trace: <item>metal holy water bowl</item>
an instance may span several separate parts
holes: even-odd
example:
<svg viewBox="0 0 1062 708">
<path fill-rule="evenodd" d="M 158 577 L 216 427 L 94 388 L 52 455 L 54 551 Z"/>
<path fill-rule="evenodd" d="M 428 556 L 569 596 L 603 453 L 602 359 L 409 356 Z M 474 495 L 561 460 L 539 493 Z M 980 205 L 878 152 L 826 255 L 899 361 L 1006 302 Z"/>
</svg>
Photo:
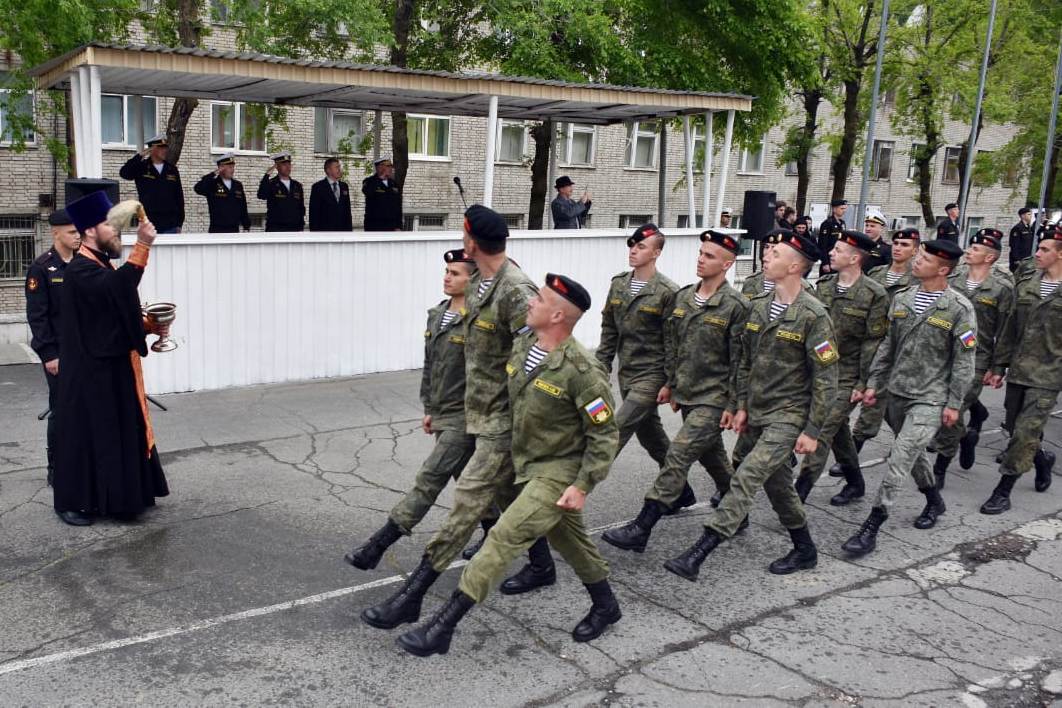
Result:
<svg viewBox="0 0 1062 708">
<path fill-rule="evenodd" d="M 159 325 L 166 325 L 171 323 L 175 320 L 176 314 L 176 305 L 172 303 L 155 303 L 147 305 L 142 308 L 144 315 L 152 324 Z M 151 345 L 151 350 L 158 353 L 172 351 L 178 347 L 177 343 L 172 340 L 167 336 L 160 336 L 159 339 Z"/>
</svg>

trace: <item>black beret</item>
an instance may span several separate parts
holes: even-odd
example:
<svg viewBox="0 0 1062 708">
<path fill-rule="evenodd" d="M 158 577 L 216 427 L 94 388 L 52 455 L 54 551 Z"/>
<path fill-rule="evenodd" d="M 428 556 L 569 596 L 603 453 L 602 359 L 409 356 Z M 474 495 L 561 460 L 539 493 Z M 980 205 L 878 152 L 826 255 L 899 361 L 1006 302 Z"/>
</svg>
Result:
<svg viewBox="0 0 1062 708">
<path fill-rule="evenodd" d="M 905 228 L 893 233 L 892 240 L 900 239 L 913 240 L 920 240 L 920 233 L 918 229 L 914 227 L 907 227 Z"/>
<path fill-rule="evenodd" d="M 568 176 L 564 175 L 556 179 L 555 184 L 555 189 L 558 189 L 575 184 Z"/>
<path fill-rule="evenodd" d="M 963 250 L 955 243 L 946 239 L 936 239 L 925 242 L 923 245 L 926 251 L 931 254 L 951 261 L 957 261 L 963 254 Z"/>
<path fill-rule="evenodd" d="M 847 200 L 843 199 L 835 199 L 830 202 L 830 206 L 833 207 L 843 206 L 848 204 Z"/>
<path fill-rule="evenodd" d="M 1045 226 L 1040 238 L 1041 242 L 1045 240 L 1062 241 L 1062 226 L 1055 224 Z"/>
<path fill-rule="evenodd" d="M 463 249 L 455 249 L 444 252 L 444 262 L 449 263 L 457 262 L 472 263 L 476 262 L 472 258 L 468 257 Z"/>
<path fill-rule="evenodd" d="M 712 230 L 708 230 L 700 233 L 700 242 L 710 242 L 720 246 L 736 255 L 740 249 L 740 244 L 737 239 L 727 234 Z"/>
<path fill-rule="evenodd" d="M 958 208 L 958 205 L 955 203 L 949 203 L 945 205 L 945 211 Z"/>
<path fill-rule="evenodd" d="M 72 225 L 73 221 L 65 209 L 60 208 L 52 212 L 49 216 L 48 221 L 51 226 L 57 226 Z"/>
<path fill-rule="evenodd" d="M 764 238 L 765 243 L 776 245 L 781 242 L 783 236 L 794 233 L 794 232 L 788 229 L 775 228 L 767 233 Z"/>
<path fill-rule="evenodd" d="M 591 298 L 587 290 L 580 284 L 567 276 L 547 273 L 546 278 L 546 286 L 553 290 L 573 304 L 577 306 L 581 311 L 585 312 L 589 310 L 591 306 Z"/>
<path fill-rule="evenodd" d="M 842 235 L 838 240 L 868 253 L 874 252 L 878 246 L 877 242 L 861 232 L 853 230 L 845 230 Z"/>
<path fill-rule="evenodd" d="M 806 235 L 793 232 L 789 232 L 781 237 L 780 243 L 788 245 L 810 261 L 818 261 L 821 257 L 821 253 L 814 239 Z"/>
<path fill-rule="evenodd" d="M 970 245 L 978 244 L 987 246 L 996 250 L 1002 250 L 1002 244 L 1003 236 L 1002 232 L 997 229 L 991 228 L 982 228 L 975 234 L 971 238 L 969 242 Z"/>
<path fill-rule="evenodd" d="M 1019 216 L 1023 215 L 1027 213 L 1031 213 L 1031 209 L 1027 207 L 1023 207 L 1018 210 L 1018 214 Z"/>
<path fill-rule="evenodd" d="M 658 235 L 663 237 L 664 235 L 654 223 L 647 223 L 637 228 L 634 232 L 627 240 L 627 246 L 630 247 L 650 237 Z"/>
<path fill-rule="evenodd" d="M 509 235 L 508 227 L 502 215 L 487 207 L 478 204 L 474 204 L 465 211 L 464 228 L 475 241 L 490 242 L 498 242 L 505 241 Z"/>
</svg>

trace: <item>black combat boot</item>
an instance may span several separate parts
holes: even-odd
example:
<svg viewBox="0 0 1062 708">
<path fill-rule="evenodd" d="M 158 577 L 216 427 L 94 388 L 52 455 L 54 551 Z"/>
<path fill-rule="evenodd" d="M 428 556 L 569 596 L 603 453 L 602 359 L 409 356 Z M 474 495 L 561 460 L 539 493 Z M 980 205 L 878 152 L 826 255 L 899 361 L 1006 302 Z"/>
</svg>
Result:
<svg viewBox="0 0 1062 708">
<path fill-rule="evenodd" d="M 382 629 L 391 629 L 403 623 L 414 622 L 419 620 L 423 597 L 439 576 L 439 572 L 434 570 L 426 554 L 415 570 L 410 574 L 402 588 L 382 603 L 364 610 L 361 614 L 362 621 L 371 626 Z"/>
<path fill-rule="evenodd" d="M 634 551 L 640 553 L 644 551 L 651 534 L 653 528 L 664 513 L 666 506 L 659 501 L 650 499 L 645 501 L 637 518 L 624 526 L 606 531 L 602 537 L 606 542 L 620 549 Z"/>
<path fill-rule="evenodd" d="M 976 462 L 976 448 L 979 441 L 979 431 L 969 427 L 960 440 L 959 447 L 959 464 L 962 469 L 967 470 L 971 468 Z"/>
<path fill-rule="evenodd" d="M 678 557 L 669 560 L 664 563 L 664 567 L 669 571 L 693 582 L 697 579 L 700 567 L 706 558 L 724 539 L 714 530 L 706 528 L 697 542 Z"/>
<path fill-rule="evenodd" d="M 838 494 L 834 495 L 830 500 L 830 504 L 834 506 L 845 506 L 857 499 L 862 498 L 865 494 L 865 482 L 860 468 L 852 468 L 845 466 L 845 484 Z"/>
<path fill-rule="evenodd" d="M 402 536 L 402 531 L 389 517 L 384 526 L 374 533 L 366 543 L 349 551 L 343 558 L 347 563 L 362 570 L 369 570 L 376 567 L 385 551 Z"/>
<path fill-rule="evenodd" d="M 813 569 L 817 564 L 817 549 L 811 537 L 807 525 L 797 529 L 789 529 L 789 534 L 793 543 L 793 549 L 782 558 L 776 560 L 770 564 L 769 570 L 772 574 L 781 575 L 791 574 L 800 570 Z"/>
<path fill-rule="evenodd" d="M 970 408 L 970 420 L 968 425 L 968 429 L 972 429 L 980 432 L 984 423 L 989 418 L 989 410 L 977 399 Z"/>
<path fill-rule="evenodd" d="M 933 473 L 936 479 L 936 489 L 941 490 L 945 487 L 946 474 L 952 458 L 938 453 L 934 462 Z"/>
<path fill-rule="evenodd" d="M 995 515 L 1003 513 L 1007 511 L 1011 508 L 1010 495 L 1012 489 L 1018 478 L 1016 475 L 1001 475 L 1000 480 L 987 501 L 980 507 L 980 513 L 988 515 Z"/>
<path fill-rule="evenodd" d="M 592 584 L 585 584 L 592 600 L 592 605 L 588 614 L 577 624 L 572 633 L 575 642 L 587 642 L 597 638 L 611 625 L 619 621 L 622 615 L 618 602 L 615 597 L 607 580 L 603 580 Z"/>
<path fill-rule="evenodd" d="M 504 581 L 500 588 L 501 594 L 512 595 L 525 593 L 535 589 L 556 584 L 556 572 L 554 563 L 546 537 L 541 537 L 528 549 L 529 562 L 519 571 L 511 577 Z"/>
<path fill-rule="evenodd" d="M 729 489 L 717 489 L 716 493 L 711 497 L 709 501 L 710 505 L 714 508 L 718 508 L 721 502 L 723 497 L 729 492 Z"/>
<path fill-rule="evenodd" d="M 828 475 L 832 477 L 840 478 L 845 476 L 845 471 L 847 466 L 839 462 L 837 462 L 831 466 L 828 471 Z"/>
<path fill-rule="evenodd" d="M 875 506 L 856 534 L 851 537 L 842 545 L 842 549 L 848 553 L 857 556 L 866 555 L 875 549 L 877 536 L 880 528 L 889 515 L 883 507 Z"/>
<path fill-rule="evenodd" d="M 490 519 L 482 519 L 480 523 L 483 533 L 480 539 L 466 547 L 462 552 L 462 558 L 469 561 L 482 547 L 490 530 L 497 522 L 497 517 Z"/>
<path fill-rule="evenodd" d="M 692 506 L 697 503 L 696 495 L 688 483 L 686 483 L 678 499 L 669 507 L 666 506 L 662 514 L 668 516 L 676 514 L 685 508 Z"/>
<path fill-rule="evenodd" d="M 476 602 L 458 589 L 454 591 L 450 598 L 427 623 L 403 634 L 397 640 L 398 645 L 406 651 L 420 657 L 426 657 L 436 654 L 447 654 L 455 627 Z"/>
<path fill-rule="evenodd" d="M 1037 452 L 1034 458 L 1035 474 L 1035 478 L 1034 487 L 1037 492 L 1044 492 L 1049 488 L 1052 482 L 1052 475 L 1053 469 L 1056 459 L 1055 453 L 1045 450 L 1041 447 Z"/>
<path fill-rule="evenodd" d="M 802 503 L 805 503 L 808 496 L 813 487 L 814 484 L 810 476 L 802 476 L 804 475 L 798 477 L 794 484 L 794 488 L 798 495 Z"/>
<path fill-rule="evenodd" d="M 946 506 L 938 488 L 935 486 L 919 489 L 926 497 L 926 504 L 919 516 L 915 519 L 914 527 L 920 529 L 928 529 L 934 527 L 938 517 L 946 512 Z"/>
</svg>

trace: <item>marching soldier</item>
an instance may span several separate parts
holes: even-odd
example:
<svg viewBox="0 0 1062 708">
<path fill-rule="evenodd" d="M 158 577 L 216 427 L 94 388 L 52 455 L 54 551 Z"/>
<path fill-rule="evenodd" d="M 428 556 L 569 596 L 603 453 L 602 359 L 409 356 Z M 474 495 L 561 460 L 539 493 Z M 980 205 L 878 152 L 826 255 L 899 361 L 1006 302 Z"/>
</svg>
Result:
<svg viewBox="0 0 1062 708">
<path fill-rule="evenodd" d="M 54 456 L 57 449 L 56 425 L 56 415 L 58 411 L 61 315 L 60 296 L 66 268 L 80 245 L 80 236 L 70 217 L 63 208 L 50 213 L 49 221 L 53 242 L 52 247 L 29 266 L 25 283 L 25 291 L 27 322 L 31 331 L 31 347 L 41 360 L 48 388 L 49 411 L 47 426 L 47 483 L 51 487 L 54 477 Z"/>
<path fill-rule="evenodd" d="M 820 274 L 825 274 L 830 272 L 829 256 L 836 242 L 846 229 L 844 218 L 849 203 L 843 199 L 833 199 L 831 203 L 831 214 L 820 226 L 817 242 L 818 249 L 821 259 Z"/>
<path fill-rule="evenodd" d="M 1016 271 L 1020 262 L 1032 255 L 1036 227 L 1035 226 L 1032 211 L 1027 206 L 1018 210 L 1019 220 L 1011 229 L 1009 235 L 1009 268 L 1011 272 Z"/>
<path fill-rule="evenodd" d="M 878 245 L 866 235 L 855 231 L 846 231 L 836 243 L 830 258 L 832 272 L 817 282 L 817 298 L 827 308 L 834 326 L 839 352 L 837 397 L 828 411 L 819 436 L 819 444 L 813 453 L 805 456 L 795 486 L 801 501 L 805 500 L 822 473 L 835 435 L 848 418 L 862 395 L 873 358 L 887 328 L 889 299 L 884 287 L 862 273 L 864 262 L 875 254 Z M 845 486 L 831 501 L 832 505 L 841 506 L 865 495 L 865 484 L 859 465 L 846 469 Z"/>
<path fill-rule="evenodd" d="M 365 198 L 364 231 L 397 231 L 403 228 L 402 194 L 394 178 L 394 168 L 390 157 L 382 157 L 374 161 L 374 174 L 364 179 L 362 185 L 362 192 Z"/>
<path fill-rule="evenodd" d="M 927 460 L 926 448 L 942 424 L 948 428 L 956 424 L 964 398 L 973 381 L 977 343 L 976 314 L 969 300 L 948 286 L 947 277 L 956 266 L 963 252 L 954 242 L 939 239 L 925 243 L 912 264 L 912 273 L 920 284 L 897 294 L 890 308 L 888 333 L 875 356 L 862 400 L 865 405 L 874 405 L 877 390 L 889 390 L 885 419 L 896 435 L 888 457 L 888 470 L 880 485 L 873 509 L 856 534 L 843 543 L 842 549 L 854 556 L 864 555 L 874 550 L 878 533 L 908 476 L 912 474 L 927 503 L 913 524 L 915 528 L 930 529 L 946 508 Z"/>
<path fill-rule="evenodd" d="M 620 436 L 620 450 L 634 434 L 658 466 L 664 463 L 670 442 L 662 426 L 658 412 L 657 395 L 666 382 L 664 322 L 666 314 L 673 305 L 678 286 L 656 269 L 656 263 L 663 250 L 665 235 L 652 223 L 637 228 L 627 242 L 629 252 L 628 261 L 633 270 L 620 273 L 613 278 L 602 314 L 601 339 L 595 355 L 610 373 L 614 359 L 618 358 L 618 378 L 623 401 L 616 415 Z M 674 506 L 675 510 L 695 504 L 696 499 L 688 484 Z"/>
<path fill-rule="evenodd" d="M 194 187 L 194 191 L 207 199 L 209 214 L 209 233 L 238 233 L 241 226 L 246 231 L 250 231 L 250 220 L 247 208 L 246 194 L 242 183 L 234 178 L 235 160 L 231 152 L 218 157 L 216 161 L 217 169 L 203 176 Z"/>
<path fill-rule="evenodd" d="M 730 489 L 706 522 L 702 537 L 681 555 L 664 563 L 667 570 L 694 582 L 705 559 L 723 540 L 731 537 L 742 524 L 760 487 L 766 491 L 782 525 L 788 529 L 794 548 L 785 556 L 771 563 L 769 571 L 779 575 L 816 567 L 818 553 L 808 530 L 805 512 L 793 486 L 793 473 L 786 460 L 794 450 L 799 454 L 811 454 L 815 450 L 830 404 L 836 399 L 838 357 L 832 323 L 824 306 L 801 288 L 800 282 L 807 265 L 821 258 L 812 239 L 788 233 L 765 259 L 766 276 L 776 283 L 774 291 L 753 299 L 748 313 L 737 380 L 737 408 L 731 428 L 750 437 L 754 445 L 734 474 Z"/>
<path fill-rule="evenodd" d="M 291 178 L 292 163 L 290 153 L 283 152 L 269 156 L 275 162 L 266 172 L 260 182 L 257 193 L 258 198 L 267 202 L 266 231 L 294 232 L 303 230 L 304 226 L 305 208 L 304 191 L 300 182 Z M 272 177 L 274 170 L 278 175 Z"/>
<path fill-rule="evenodd" d="M 960 226 L 958 222 L 959 210 L 957 203 L 948 203 L 945 207 L 946 217 L 937 225 L 937 240 L 946 240 L 957 244 L 959 240 L 960 230 Z"/>
<path fill-rule="evenodd" d="M 1042 493 L 1050 487 L 1056 455 L 1041 446 L 1044 427 L 1062 388 L 1062 287 L 1062 227 L 1053 225 L 1046 228 L 1035 255 L 1038 271 L 1016 284 L 1015 309 L 992 366 L 990 385 L 998 385 L 1005 374 L 1007 383 L 1007 418 L 1011 436 L 1000 465 L 1000 480 L 990 497 L 980 508 L 983 514 L 999 514 L 1011 509 L 1010 493 L 1019 476 L 1035 466 L 1035 490 Z"/>
<path fill-rule="evenodd" d="M 179 172 L 176 166 L 166 160 L 168 153 L 168 143 L 164 133 L 152 137 L 147 141 L 145 150 L 132 156 L 120 169 L 119 176 L 124 179 L 134 181 L 137 189 L 138 199 L 142 204 L 148 217 L 155 225 L 159 234 L 180 233 L 185 217 L 184 195 Z"/>
<path fill-rule="evenodd" d="M 515 557 L 543 536 L 559 551 L 588 590 L 593 606 L 571 633 L 576 642 L 592 641 L 621 619 L 622 613 L 608 581 L 609 567 L 588 534 L 582 514 L 587 495 L 606 477 L 617 451 L 618 431 L 613 409 L 611 386 L 604 368 L 571 336 L 574 326 L 591 305 L 590 296 L 581 285 L 562 275 L 546 274 L 546 285 L 529 303 L 526 320 L 534 334 L 518 339 L 507 365 L 509 397 L 513 416 L 512 458 L 517 473 L 498 489 L 506 509 L 482 547 L 462 573 L 457 590 L 429 622 L 399 637 L 398 644 L 417 657 L 447 652 L 455 626 L 474 604 L 482 603 Z"/>
<path fill-rule="evenodd" d="M 700 459 L 721 492 L 729 490 L 732 469 L 722 442 L 722 430 L 730 426 L 736 405 L 736 376 L 748 303 L 726 280 L 726 272 L 732 267 L 739 249 L 739 242 L 731 236 L 713 231 L 704 231 L 700 237 L 702 242 L 697 263 L 699 282 L 679 290 L 666 321 L 666 364 L 667 382 L 660 390 L 658 400 L 682 411 L 683 425 L 669 446 L 664 464 L 636 519 L 625 526 L 604 532 L 603 539 L 618 548 L 643 552 L 655 523 L 677 502 L 686 486 L 690 467 Z"/>
<path fill-rule="evenodd" d="M 884 239 L 884 232 L 886 225 L 885 217 L 877 212 L 866 215 L 864 226 L 865 235 L 871 239 L 875 245 L 874 249 L 863 265 L 863 272 L 868 273 L 874 268 L 890 264 L 892 257 L 891 247 Z"/>
<path fill-rule="evenodd" d="M 975 453 L 981 427 L 987 416 L 987 410 L 977 402 L 984 385 L 989 382 L 995 352 L 1006 329 L 1013 309 L 1014 289 L 1009 276 L 994 267 L 1001 254 L 1003 233 L 996 229 L 985 228 L 978 231 L 971 239 L 965 254 L 965 265 L 958 266 L 949 279 L 951 287 L 966 296 L 974 306 L 977 324 L 977 343 L 975 372 L 971 388 L 963 402 L 957 423 L 951 427 L 941 427 L 931 447 L 937 454 L 934 464 L 934 472 L 939 490 L 944 488 L 947 470 L 953 457 L 959 452 L 961 469 L 970 469 L 975 461 Z M 968 428 L 964 422 L 964 415 L 969 410 L 971 419 Z"/>
</svg>

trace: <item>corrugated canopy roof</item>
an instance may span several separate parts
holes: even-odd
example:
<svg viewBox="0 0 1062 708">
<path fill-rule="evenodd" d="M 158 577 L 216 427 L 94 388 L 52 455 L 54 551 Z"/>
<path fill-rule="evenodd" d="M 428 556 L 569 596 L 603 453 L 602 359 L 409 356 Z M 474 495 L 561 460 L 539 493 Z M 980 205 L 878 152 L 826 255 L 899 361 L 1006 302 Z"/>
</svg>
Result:
<svg viewBox="0 0 1062 708">
<path fill-rule="evenodd" d="M 750 111 L 753 97 L 742 95 L 575 83 L 480 73 L 452 73 L 333 61 L 300 60 L 248 52 L 153 46 L 91 44 L 71 51 L 31 70 L 41 89 L 67 88 L 71 72 L 82 66 L 98 66 L 103 92 L 137 95 L 151 95 L 245 102 L 450 115 L 486 116 L 490 95 L 497 95 L 499 118 L 566 121 L 600 124 L 728 110 Z"/>
</svg>

